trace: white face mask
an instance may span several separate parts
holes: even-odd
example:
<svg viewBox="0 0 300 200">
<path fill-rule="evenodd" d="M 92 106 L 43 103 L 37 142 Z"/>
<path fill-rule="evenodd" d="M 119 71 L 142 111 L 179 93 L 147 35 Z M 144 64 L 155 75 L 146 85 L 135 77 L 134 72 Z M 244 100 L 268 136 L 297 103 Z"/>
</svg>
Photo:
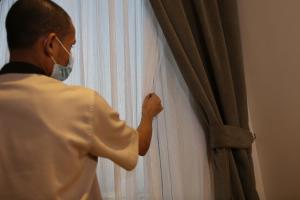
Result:
<svg viewBox="0 0 300 200">
<path fill-rule="evenodd" d="M 54 64 L 51 76 L 52 77 L 58 80 L 62 81 L 66 80 L 69 76 L 72 70 L 73 65 L 74 61 L 72 54 L 67 50 L 60 40 L 56 37 L 56 39 L 67 53 L 69 54 L 69 61 L 67 65 L 68 66 L 64 66 L 57 63 L 53 57 L 52 55 L 51 58 L 54 63 Z"/>
</svg>

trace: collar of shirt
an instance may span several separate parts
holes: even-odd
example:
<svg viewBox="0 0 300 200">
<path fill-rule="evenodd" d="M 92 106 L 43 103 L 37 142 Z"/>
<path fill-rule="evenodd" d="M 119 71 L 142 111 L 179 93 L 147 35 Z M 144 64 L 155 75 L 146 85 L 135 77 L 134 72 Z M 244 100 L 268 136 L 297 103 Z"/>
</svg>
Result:
<svg viewBox="0 0 300 200">
<path fill-rule="evenodd" d="M 16 73 L 33 74 L 37 74 L 46 75 L 45 71 L 41 68 L 32 64 L 24 62 L 10 62 L 6 64 L 5 64 L 1 70 L 0 73 L 0 75 L 5 74 L 12 73 Z"/>
</svg>

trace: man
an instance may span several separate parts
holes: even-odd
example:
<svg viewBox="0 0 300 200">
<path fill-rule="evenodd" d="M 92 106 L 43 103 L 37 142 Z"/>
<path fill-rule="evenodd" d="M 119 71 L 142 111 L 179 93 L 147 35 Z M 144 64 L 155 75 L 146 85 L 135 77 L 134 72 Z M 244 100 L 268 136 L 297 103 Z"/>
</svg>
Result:
<svg viewBox="0 0 300 200">
<path fill-rule="evenodd" d="M 144 100 L 140 125 L 136 130 L 127 126 L 125 122 L 120 120 L 118 115 L 106 102 L 102 97 L 92 90 L 81 87 L 68 86 L 60 82 L 66 79 L 72 70 L 72 60 L 71 49 L 75 42 L 75 29 L 68 14 L 60 7 L 49 0 L 19 0 L 11 8 L 6 19 L 7 40 L 10 53 L 10 62 L 3 67 L 0 72 L 0 199 L 101 199 L 96 173 L 97 157 L 101 156 L 110 159 L 127 170 L 131 170 L 136 166 L 138 155 L 145 155 L 149 148 L 152 132 L 152 119 L 163 110 L 159 97 L 154 94 L 149 94 Z"/>
</svg>

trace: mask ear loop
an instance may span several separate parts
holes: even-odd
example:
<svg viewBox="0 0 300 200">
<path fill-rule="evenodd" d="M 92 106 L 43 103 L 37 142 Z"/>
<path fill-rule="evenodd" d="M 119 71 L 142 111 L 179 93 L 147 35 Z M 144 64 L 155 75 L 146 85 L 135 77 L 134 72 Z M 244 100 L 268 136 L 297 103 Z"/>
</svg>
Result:
<svg viewBox="0 0 300 200">
<path fill-rule="evenodd" d="M 71 54 L 66 48 L 57 36 L 55 37 L 56 39 L 63 48 L 69 55 L 70 57 L 71 55 Z"/>
<path fill-rule="evenodd" d="M 50 57 L 54 64 L 58 64 L 57 63 L 54 58 L 55 57 L 51 56 Z"/>
<path fill-rule="evenodd" d="M 64 45 L 56 35 L 55 37 L 56 39 L 66 52 L 68 53 L 69 57 L 69 65 L 71 62 L 71 66 L 72 65 L 74 61 L 73 62 L 73 57 L 71 53 L 71 52 L 68 51 Z"/>
</svg>

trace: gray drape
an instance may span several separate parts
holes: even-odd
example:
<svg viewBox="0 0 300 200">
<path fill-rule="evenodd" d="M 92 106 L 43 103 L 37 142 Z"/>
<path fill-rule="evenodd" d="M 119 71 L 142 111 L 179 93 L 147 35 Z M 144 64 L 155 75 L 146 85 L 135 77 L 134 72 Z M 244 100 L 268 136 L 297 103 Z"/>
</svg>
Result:
<svg viewBox="0 0 300 200">
<path fill-rule="evenodd" d="M 208 134 L 208 142 L 210 149 L 214 180 L 215 199 L 234 200 L 254 200 L 259 199 L 256 189 L 252 159 L 251 154 L 251 147 L 253 140 L 253 135 L 249 130 L 246 91 L 241 50 L 237 4 L 235 0 L 150 0 L 152 6 L 154 11 L 185 80 L 196 102 L 202 109 L 209 129 Z"/>
</svg>

